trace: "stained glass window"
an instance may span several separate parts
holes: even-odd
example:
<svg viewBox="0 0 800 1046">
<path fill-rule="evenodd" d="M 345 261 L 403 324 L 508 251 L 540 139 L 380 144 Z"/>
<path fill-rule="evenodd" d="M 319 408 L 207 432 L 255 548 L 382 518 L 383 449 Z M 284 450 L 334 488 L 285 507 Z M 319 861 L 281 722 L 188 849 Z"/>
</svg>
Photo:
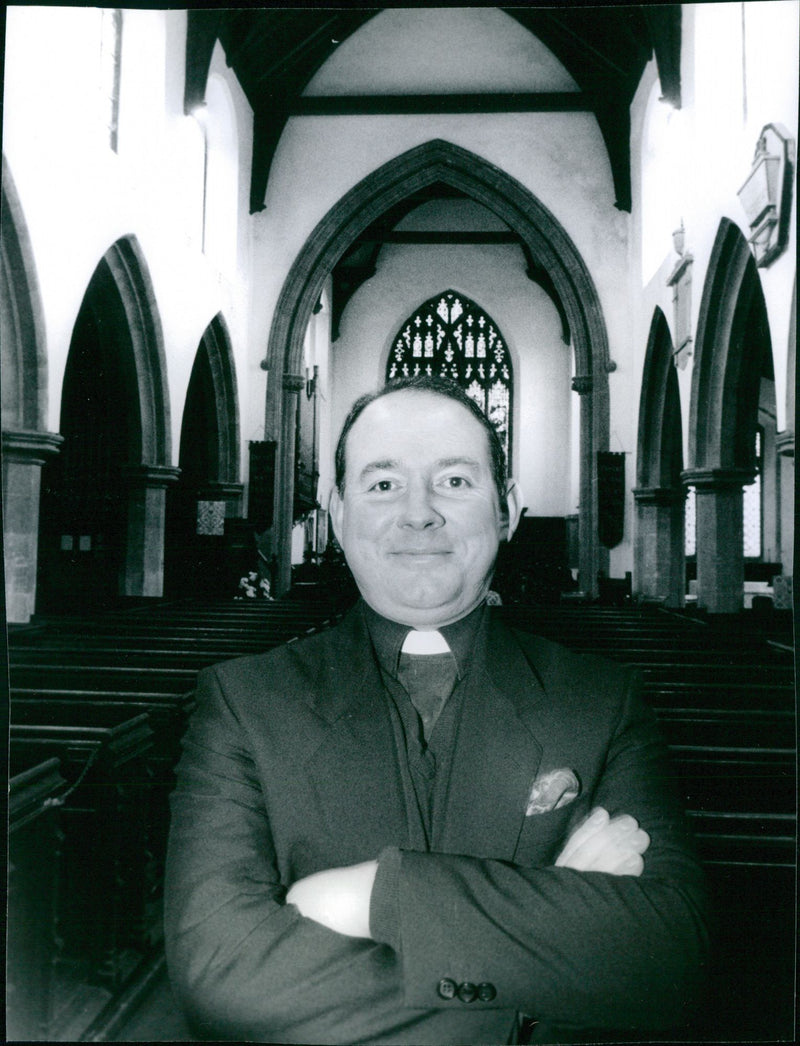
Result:
<svg viewBox="0 0 800 1046">
<path fill-rule="evenodd" d="M 415 311 L 401 327 L 394 338 L 387 365 L 386 380 L 423 374 L 442 376 L 456 381 L 485 412 L 500 437 L 510 469 L 511 430 L 513 379 L 510 356 L 505 340 L 493 320 L 475 302 L 451 290 L 432 298 Z"/>
</svg>

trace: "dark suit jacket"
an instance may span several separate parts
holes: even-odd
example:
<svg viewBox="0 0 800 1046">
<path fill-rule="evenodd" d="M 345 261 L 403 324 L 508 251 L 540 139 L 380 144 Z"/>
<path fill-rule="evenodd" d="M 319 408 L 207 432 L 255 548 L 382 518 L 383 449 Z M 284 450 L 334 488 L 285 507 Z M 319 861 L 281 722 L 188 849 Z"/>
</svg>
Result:
<svg viewBox="0 0 800 1046">
<path fill-rule="evenodd" d="M 706 946 L 701 875 L 686 836 L 662 742 L 627 670 L 509 629 L 490 619 L 486 661 L 461 710 L 447 804 L 428 853 L 408 811 L 387 701 L 359 606 L 332 630 L 263 654 L 219 665 L 199 675 L 197 708 L 186 736 L 173 803 L 166 890 L 166 952 L 173 984 L 200 1036 L 265 1042 L 486 1044 L 507 1042 L 518 1010 L 537 1016 L 542 1040 L 570 1039 L 574 1028 L 661 1027 L 677 1024 L 695 989 Z M 392 855 L 400 848 L 398 951 L 381 942 L 344 937 L 303 916 L 283 899 L 291 882 L 319 870 Z M 652 837 L 642 877 L 624 877 L 551 867 L 568 833 L 593 805 L 634 815 Z M 583 787 L 577 800 L 556 811 L 525 817 L 527 797 L 538 773 L 562 767 L 574 770 Z M 494 985 L 498 994 L 490 1001 L 443 1000 L 436 991 L 441 979 Z"/>
</svg>

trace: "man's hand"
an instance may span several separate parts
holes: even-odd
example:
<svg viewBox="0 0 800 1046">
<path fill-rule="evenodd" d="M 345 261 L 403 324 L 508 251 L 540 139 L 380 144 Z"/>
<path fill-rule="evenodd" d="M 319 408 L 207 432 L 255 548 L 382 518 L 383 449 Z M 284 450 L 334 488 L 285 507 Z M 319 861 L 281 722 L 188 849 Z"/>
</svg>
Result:
<svg viewBox="0 0 800 1046">
<path fill-rule="evenodd" d="M 631 815 L 621 815 L 611 819 L 606 809 L 598 807 L 570 836 L 554 864 L 558 867 L 566 867 L 581 871 L 598 871 L 618 875 L 640 876 L 644 867 L 643 855 L 649 846 L 651 840 Z"/>
<path fill-rule="evenodd" d="M 371 894 L 378 865 L 377 861 L 369 861 L 359 864 L 324 870 L 299 880 L 292 885 L 286 896 L 286 902 L 297 906 L 301 914 L 335 931 L 349 936 L 370 938 L 369 918 Z"/>
</svg>

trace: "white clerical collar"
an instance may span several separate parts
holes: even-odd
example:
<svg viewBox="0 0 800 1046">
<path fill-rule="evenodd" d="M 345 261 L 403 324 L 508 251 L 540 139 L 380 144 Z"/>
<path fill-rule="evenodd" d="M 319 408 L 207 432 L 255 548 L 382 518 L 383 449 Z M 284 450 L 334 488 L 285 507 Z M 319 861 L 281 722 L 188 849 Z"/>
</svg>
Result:
<svg viewBox="0 0 800 1046">
<path fill-rule="evenodd" d="M 420 655 L 446 653 L 450 652 L 450 647 L 442 634 L 438 631 L 422 631 L 412 630 L 407 635 L 401 648 L 403 653 Z"/>
</svg>

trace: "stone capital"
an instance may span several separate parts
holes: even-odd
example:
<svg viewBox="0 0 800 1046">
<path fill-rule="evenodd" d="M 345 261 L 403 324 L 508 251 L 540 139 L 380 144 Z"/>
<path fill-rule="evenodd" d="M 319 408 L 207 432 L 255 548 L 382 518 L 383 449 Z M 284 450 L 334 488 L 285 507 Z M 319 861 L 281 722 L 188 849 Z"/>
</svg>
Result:
<svg viewBox="0 0 800 1046">
<path fill-rule="evenodd" d="M 633 493 L 636 505 L 650 505 L 667 507 L 683 503 L 686 496 L 686 487 L 651 487 L 649 488 L 634 488 Z"/>
<path fill-rule="evenodd" d="M 591 393 L 593 388 L 593 379 L 591 375 L 577 375 L 572 378 L 571 386 L 572 390 L 582 396 Z"/>
<path fill-rule="evenodd" d="M 298 393 L 304 390 L 306 386 L 306 378 L 301 375 L 287 373 L 283 373 L 283 389 L 289 392 Z"/>
<path fill-rule="evenodd" d="M 64 438 L 61 434 L 42 431 L 25 430 L 21 431 L 4 431 L 2 433 L 2 451 L 6 460 L 18 463 L 42 466 L 51 457 L 59 451 Z"/>
<path fill-rule="evenodd" d="M 224 481 L 214 482 L 213 481 L 203 484 L 199 491 L 200 497 L 204 500 L 224 500 L 230 498 L 236 498 L 242 496 L 245 486 L 241 483 L 222 482 Z"/>
<path fill-rule="evenodd" d="M 698 493 L 711 493 L 729 491 L 752 483 L 755 477 L 755 470 L 751 468 L 728 467 L 728 468 L 701 467 L 684 470 L 681 474 L 681 479 L 685 486 L 694 486 Z"/>
<path fill-rule="evenodd" d="M 794 432 L 789 430 L 778 433 L 776 436 L 775 443 L 778 454 L 788 457 L 794 457 Z"/>
<path fill-rule="evenodd" d="M 124 473 L 132 486 L 155 488 L 166 488 L 178 480 L 181 470 L 175 467 L 163 465 L 145 464 L 128 466 L 124 469 Z"/>
</svg>

